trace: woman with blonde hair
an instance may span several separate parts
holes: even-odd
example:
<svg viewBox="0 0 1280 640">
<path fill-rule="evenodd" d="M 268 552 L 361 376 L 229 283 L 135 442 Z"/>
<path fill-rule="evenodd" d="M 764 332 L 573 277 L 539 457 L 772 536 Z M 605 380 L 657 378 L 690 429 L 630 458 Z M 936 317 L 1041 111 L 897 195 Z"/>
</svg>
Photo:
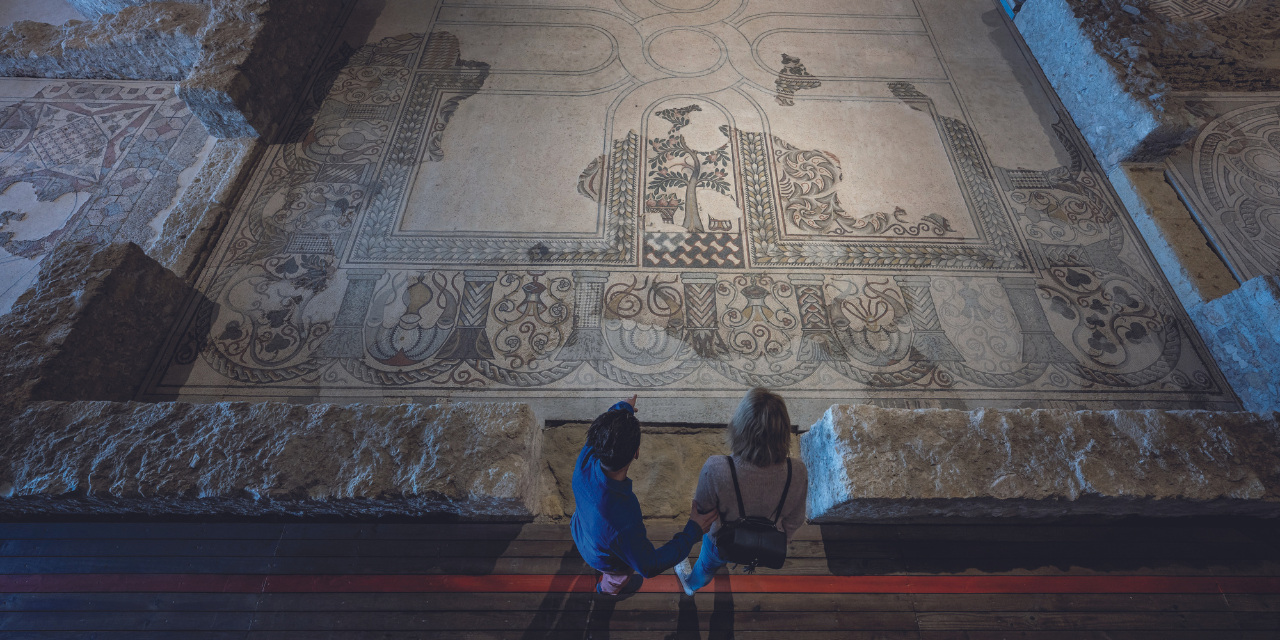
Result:
<svg viewBox="0 0 1280 640">
<path fill-rule="evenodd" d="M 676 566 L 675 571 L 686 594 L 691 595 L 709 582 L 716 571 L 727 562 L 724 551 L 716 548 L 716 536 L 723 525 L 750 516 L 764 517 L 775 521 L 776 528 L 785 533 L 788 543 L 805 520 L 807 493 L 807 471 L 803 461 L 788 457 L 792 436 L 790 419 L 783 398 L 764 388 L 753 388 L 743 397 L 728 425 L 728 442 L 733 456 L 711 456 L 703 466 L 695 494 L 695 506 L 701 514 L 715 509 L 721 517 L 704 537 L 697 563 L 691 567 L 688 559 Z M 739 513 L 739 503 L 747 513 Z M 740 492 L 735 492 L 735 479 Z"/>
</svg>

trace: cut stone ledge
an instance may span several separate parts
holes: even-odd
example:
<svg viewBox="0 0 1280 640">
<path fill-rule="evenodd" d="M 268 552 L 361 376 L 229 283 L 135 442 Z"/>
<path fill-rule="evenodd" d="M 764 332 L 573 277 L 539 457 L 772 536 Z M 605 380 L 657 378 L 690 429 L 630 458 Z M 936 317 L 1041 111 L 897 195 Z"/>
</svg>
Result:
<svg viewBox="0 0 1280 640">
<path fill-rule="evenodd" d="M 1280 514 L 1280 415 L 1194 411 L 924 410 L 885 409 L 869 405 L 835 405 L 801 439 L 801 450 L 811 478 L 807 514 L 817 523 L 948 516 L 971 517 L 1045 517 L 1083 515 L 1145 516 L 1232 515 L 1275 517 Z"/>
<path fill-rule="evenodd" d="M 156 404 L 99 402 L 37 402 L 7 417 L 7 437 L 0 444 L 0 516 L 92 515 L 317 516 L 446 515 L 468 520 L 532 518 L 537 507 L 541 437 L 528 405 L 509 403 L 460 403 L 437 405 L 293 405 L 281 403 Z"/>
</svg>

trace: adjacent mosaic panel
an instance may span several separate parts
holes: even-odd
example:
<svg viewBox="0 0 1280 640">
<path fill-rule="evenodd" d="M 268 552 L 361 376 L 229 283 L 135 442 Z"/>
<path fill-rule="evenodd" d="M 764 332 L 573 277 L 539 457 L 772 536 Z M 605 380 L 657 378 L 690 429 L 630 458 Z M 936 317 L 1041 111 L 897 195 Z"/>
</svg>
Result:
<svg viewBox="0 0 1280 640">
<path fill-rule="evenodd" d="M 1242 9 L 1253 0 L 1151 0 L 1151 6 L 1158 11 L 1174 17 L 1195 20 L 1204 20 Z"/>
<path fill-rule="evenodd" d="M 178 174 L 194 164 L 209 138 L 200 123 L 174 93 L 172 84 L 128 82 L 5 80 L 0 80 L 0 195 L 21 182 L 30 185 L 38 202 L 51 202 L 74 193 L 74 202 L 52 213 L 29 210 L 0 210 L 0 298 L 0 312 L 6 311 L 18 287 L 25 289 L 39 258 L 63 242 L 101 243 L 132 241 L 145 246 L 157 231 L 151 226 L 155 217 L 172 204 L 180 188 Z"/>
<path fill-rule="evenodd" d="M 1187 107 L 1208 121 L 1197 138 L 1168 159 L 1175 185 L 1187 201 L 1216 248 L 1236 277 L 1242 282 L 1260 275 L 1280 275 L 1280 96 L 1254 96 L 1245 97 L 1220 96 L 1190 99 Z"/>
<path fill-rule="evenodd" d="M 1236 406 L 1091 157 L 1044 92 L 1010 118 L 966 97 L 974 71 L 1022 91 L 1009 67 L 952 69 L 937 29 L 965 30 L 930 16 L 956 10 L 981 25 L 986 2 L 872 2 L 806 6 L 781 15 L 753 3 L 719 0 L 685 12 L 631 0 L 609 12 L 580 8 L 510 7 L 497 12 L 466 4 L 439 5 L 428 29 L 334 52 L 288 142 L 269 152 L 241 204 L 184 323 L 152 378 L 150 397 L 426 396 L 607 398 L 636 391 L 680 400 L 735 395 L 757 384 L 811 397 L 931 403 L 1232 408 Z M 1006 49 L 969 66 L 1016 58 L 1020 75 L 1036 73 L 1010 37 Z M 1033 127 L 1015 132 L 992 126 L 993 117 Z M 987 137 L 995 134 L 1002 162 L 993 161 Z"/>
</svg>

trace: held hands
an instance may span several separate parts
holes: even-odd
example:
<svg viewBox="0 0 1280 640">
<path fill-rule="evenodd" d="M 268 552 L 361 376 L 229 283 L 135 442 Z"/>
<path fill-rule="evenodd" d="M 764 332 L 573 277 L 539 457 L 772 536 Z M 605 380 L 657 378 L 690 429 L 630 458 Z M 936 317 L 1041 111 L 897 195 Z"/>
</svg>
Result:
<svg viewBox="0 0 1280 640">
<path fill-rule="evenodd" d="M 717 509 L 713 508 L 703 515 L 700 511 L 696 500 L 692 502 L 690 515 L 689 519 L 697 524 L 702 530 L 704 534 L 708 533 L 713 523 L 719 519 L 719 513 Z"/>
</svg>

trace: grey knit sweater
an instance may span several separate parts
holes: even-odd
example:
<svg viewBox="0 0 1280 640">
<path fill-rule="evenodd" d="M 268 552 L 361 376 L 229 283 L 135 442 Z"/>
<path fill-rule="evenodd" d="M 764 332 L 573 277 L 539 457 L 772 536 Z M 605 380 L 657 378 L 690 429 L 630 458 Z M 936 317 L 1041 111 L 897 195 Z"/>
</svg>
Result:
<svg viewBox="0 0 1280 640">
<path fill-rule="evenodd" d="M 767 467 L 756 467 L 738 457 L 733 457 L 747 515 L 752 516 L 772 517 L 786 481 L 787 467 L 785 462 Z M 721 521 L 731 522 L 739 518 L 732 479 L 725 455 L 709 457 L 700 474 L 695 496 L 701 511 L 714 507 L 721 513 Z M 802 461 L 792 457 L 792 479 L 785 506 L 778 524 L 790 540 L 805 520 L 807 492 L 807 469 Z M 719 529 L 719 521 L 712 527 L 712 534 Z"/>
</svg>

